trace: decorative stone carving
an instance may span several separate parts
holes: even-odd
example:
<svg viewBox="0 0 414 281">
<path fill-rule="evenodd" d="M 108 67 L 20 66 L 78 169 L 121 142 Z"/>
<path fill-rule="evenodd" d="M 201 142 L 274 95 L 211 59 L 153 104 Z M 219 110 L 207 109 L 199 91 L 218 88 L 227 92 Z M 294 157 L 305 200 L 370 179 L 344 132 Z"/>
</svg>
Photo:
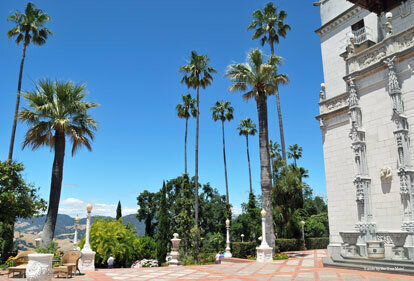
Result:
<svg viewBox="0 0 414 281">
<path fill-rule="evenodd" d="M 389 234 L 387 233 L 383 233 L 379 232 L 381 233 L 376 233 L 376 240 L 379 241 L 384 242 L 385 245 L 392 245 L 393 243 L 393 242 Z"/>
<path fill-rule="evenodd" d="M 326 100 L 325 89 L 325 84 L 323 83 L 321 83 L 321 89 L 319 94 L 319 98 L 320 98 L 319 102 L 321 102 L 325 100 Z"/>
<path fill-rule="evenodd" d="M 385 167 L 380 170 L 380 175 L 381 181 L 386 182 L 391 182 L 392 180 L 392 168 L 390 167 Z"/>
<path fill-rule="evenodd" d="M 403 18 L 404 17 L 408 16 L 411 12 L 411 5 L 406 2 L 408 1 L 404 1 L 403 3 L 402 1 L 399 7 L 400 16 Z"/>
<path fill-rule="evenodd" d="M 385 18 L 386 16 L 386 22 L 383 26 L 386 31 L 386 37 L 388 37 L 392 35 L 393 34 L 393 30 L 392 23 L 391 21 L 393 16 L 391 12 L 387 12 L 389 13 L 386 13 Z"/>
<path fill-rule="evenodd" d="M 53 254 L 30 254 L 28 255 L 29 261 L 26 270 L 26 276 L 28 281 L 50 281 L 52 278 L 53 273 L 52 270 L 52 264 Z"/>
<path fill-rule="evenodd" d="M 349 75 L 351 75 L 355 72 L 361 71 L 383 60 L 384 58 L 389 57 L 407 50 L 410 48 L 414 47 L 414 27 L 412 27 L 398 34 L 394 34 L 388 37 L 384 40 L 369 48 L 346 59 L 349 71 Z"/>
<path fill-rule="evenodd" d="M 400 188 L 402 212 L 402 218 L 403 223 L 401 229 L 407 231 L 411 228 L 407 222 L 414 220 L 413 215 L 414 204 L 413 203 L 413 182 L 414 170 L 412 170 L 410 152 L 409 124 L 408 123 L 407 118 L 404 114 L 404 107 L 401 88 L 396 73 L 394 61 L 395 61 L 395 56 L 384 60 L 384 62 L 387 66 L 388 70 L 388 92 L 391 98 L 393 107 L 392 119 L 396 126 L 396 130 L 394 131 L 394 135 L 397 145 L 397 151 L 399 172 L 398 173 L 400 181 Z M 397 259 L 401 259 L 403 256 L 403 249 L 396 247 L 398 248 L 393 249 L 394 255 Z M 410 38 L 414 38 L 414 35 L 406 34 Z"/>
<path fill-rule="evenodd" d="M 360 222 L 356 224 L 356 229 L 363 233 L 375 233 L 376 225 L 374 222 L 369 223 L 367 222 Z"/>
<path fill-rule="evenodd" d="M 407 222 L 403 222 L 402 225 L 402 230 L 406 231 L 410 233 L 414 233 L 414 221 L 409 221 Z"/>
<path fill-rule="evenodd" d="M 180 257 L 179 250 L 179 246 L 181 239 L 179 239 L 179 237 L 178 233 L 174 233 L 173 235 L 173 239 L 171 239 L 172 245 L 171 257 L 172 257 L 170 261 L 169 262 L 169 266 L 177 266 L 180 264 L 179 255 Z"/>
<path fill-rule="evenodd" d="M 86 251 L 82 250 L 82 256 L 80 260 L 79 261 L 79 269 L 82 271 L 94 271 L 95 269 L 95 262 L 94 264 L 95 258 L 95 254 L 97 254 L 93 251 Z"/>
<path fill-rule="evenodd" d="M 404 246 L 408 233 L 409 232 L 390 232 L 389 234 L 393 242 L 394 246 L 392 249 L 393 255 L 392 259 L 400 260 L 405 259 Z"/>
<path fill-rule="evenodd" d="M 324 100 L 319 103 L 320 107 L 320 114 L 328 114 L 337 110 L 348 107 L 349 106 L 348 93 L 345 93 L 340 95 L 329 99 Z"/>
<path fill-rule="evenodd" d="M 340 25 L 344 22 L 348 20 L 362 11 L 362 7 L 355 5 L 353 7 L 349 9 L 346 13 L 338 17 L 319 28 L 316 32 L 317 33 L 322 36 L 329 32 Z"/>
<path fill-rule="evenodd" d="M 348 43 L 346 47 L 346 56 L 347 58 L 353 55 L 355 51 L 355 36 L 352 32 L 349 36 L 348 41 Z"/>
<path fill-rule="evenodd" d="M 358 237 L 360 236 L 360 233 L 358 232 L 346 231 L 348 232 L 339 232 L 340 235 L 344 243 L 343 245 L 342 245 L 345 252 L 343 253 L 347 256 L 349 256 L 353 257 L 358 256 L 357 247 L 356 245 Z"/>
</svg>

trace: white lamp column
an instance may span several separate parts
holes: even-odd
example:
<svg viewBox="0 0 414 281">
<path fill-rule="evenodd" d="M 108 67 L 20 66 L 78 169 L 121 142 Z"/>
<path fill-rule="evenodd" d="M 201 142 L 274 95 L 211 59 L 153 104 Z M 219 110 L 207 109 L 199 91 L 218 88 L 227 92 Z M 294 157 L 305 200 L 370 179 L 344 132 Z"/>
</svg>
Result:
<svg viewBox="0 0 414 281">
<path fill-rule="evenodd" d="M 226 241 L 226 251 L 224 257 L 226 258 L 230 258 L 232 257 L 230 245 L 230 234 L 229 230 L 230 228 L 230 221 L 228 218 L 226 221 L 227 236 Z"/>
<path fill-rule="evenodd" d="M 75 231 L 73 245 L 73 250 L 78 250 L 77 244 L 78 242 L 78 230 L 80 219 L 77 215 L 75 218 Z"/>
<path fill-rule="evenodd" d="M 308 250 L 306 249 L 305 238 L 304 231 L 305 221 L 301 221 L 300 223 L 302 227 L 302 232 L 303 248 L 304 250 Z"/>
<path fill-rule="evenodd" d="M 265 221 L 266 212 L 263 208 L 261 212 L 262 220 L 262 241 L 260 247 L 256 248 L 257 252 L 257 261 L 260 262 L 272 262 L 273 260 L 273 255 L 272 257 L 273 252 L 273 248 L 269 247 L 269 246 L 266 240 Z"/>
<path fill-rule="evenodd" d="M 91 250 L 89 241 L 90 235 L 90 225 L 92 206 L 91 204 L 88 204 L 86 208 L 87 210 L 87 220 L 86 231 L 85 244 L 81 252 L 82 253 L 82 257 L 79 261 L 79 269 L 82 271 L 91 271 L 95 270 L 94 262 L 95 258 L 95 252 Z"/>
</svg>

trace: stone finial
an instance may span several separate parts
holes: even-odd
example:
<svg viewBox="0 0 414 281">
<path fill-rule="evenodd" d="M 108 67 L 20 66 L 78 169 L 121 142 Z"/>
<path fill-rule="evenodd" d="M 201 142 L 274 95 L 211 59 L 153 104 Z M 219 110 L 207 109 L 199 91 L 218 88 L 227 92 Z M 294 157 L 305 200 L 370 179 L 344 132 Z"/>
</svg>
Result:
<svg viewBox="0 0 414 281">
<path fill-rule="evenodd" d="M 325 90 L 325 84 L 323 83 L 321 83 L 321 89 L 319 95 L 320 99 L 319 102 L 324 101 L 326 99 Z"/>
<path fill-rule="evenodd" d="M 393 33 L 392 20 L 393 14 L 391 12 L 387 12 L 385 15 L 386 19 L 386 22 L 383 26 L 386 31 L 386 37 L 388 37 L 392 35 Z"/>
<path fill-rule="evenodd" d="M 179 238 L 179 234 L 178 233 L 174 233 L 173 235 L 174 239 L 178 239 Z"/>
<path fill-rule="evenodd" d="M 348 36 L 348 44 L 346 48 L 347 55 L 348 57 L 353 55 L 355 51 L 355 35 L 352 33 L 351 32 Z"/>
</svg>

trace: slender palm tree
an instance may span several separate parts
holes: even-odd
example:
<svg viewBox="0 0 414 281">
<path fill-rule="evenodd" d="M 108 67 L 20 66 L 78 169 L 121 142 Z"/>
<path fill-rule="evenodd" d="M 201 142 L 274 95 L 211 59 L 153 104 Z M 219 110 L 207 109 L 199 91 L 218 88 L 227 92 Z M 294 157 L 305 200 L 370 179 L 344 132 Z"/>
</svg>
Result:
<svg viewBox="0 0 414 281">
<path fill-rule="evenodd" d="M 182 104 L 178 104 L 176 107 L 177 112 L 177 116 L 180 118 L 184 118 L 186 120 L 185 135 L 185 143 L 184 147 L 185 161 L 185 174 L 187 174 L 187 138 L 188 124 L 188 120 L 192 115 L 192 117 L 196 117 L 197 113 L 196 114 L 197 111 L 195 106 L 196 100 L 191 97 L 191 93 L 186 95 L 182 95 Z"/>
<path fill-rule="evenodd" d="M 245 92 L 243 98 L 247 100 L 254 98 L 256 102 L 259 122 L 259 145 L 260 153 L 261 175 L 262 203 L 262 208 L 266 210 L 266 235 L 269 245 L 274 248 L 275 242 L 275 236 L 274 234 L 271 195 L 271 185 L 270 162 L 269 148 L 268 129 L 267 102 L 268 96 L 274 94 L 275 90 L 275 86 L 273 82 L 277 65 L 281 58 L 273 56 L 270 56 L 267 62 L 264 61 L 264 54 L 258 49 L 254 49 L 248 53 L 248 63 L 240 63 L 229 65 L 227 70 L 225 76 L 229 77 L 233 84 L 230 86 L 229 91 L 240 91 Z"/>
<path fill-rule="evenodd" d="M 296 144 L 289 146 L 289 148 L 288 155 L 289 159 L 293 159 L 294 160 L 294 164 L 295 168 L 297 166 L 296 163 L 297 160 L 302 157 L 302 147 L 300 147 Z"/>
<path fill-rule="evenodd" d="M 51 18 L 41 10 L 36 8 L 34 4 L 28 2 L 24 13 L 16 12 L 8 17 L 7 20 L 12 22 L 16 25 L 6 33 L 9 39 L 16 36 L 15 42 L 18 46 L 23 40 L 23 51 L 20 66 L 16 102 L 9 150 L 8 161 L 12 161 L 17 122 L 20 102 L 23 68 L 26 55 L 26 49 L 29 44 L 32 43 L 40 46 L 46 43 L 48 36 L 54 34 L 44 26 Z"/>
<path fill-rule="evenodd" d="M 212 118 L 215 122 L 220 120 L 222 124 L 222 133 L 223 149 L 224 169 L 225 173 L 226 195 L 226 199 L 228 205 L 229 203 L 229 198 L 228 183 L 227 172 L 226 161 L 225 144 L 224 123 L 226 121 L 230 121 L 233 119 L 233 115 L 234 109 L 229 101 L 217 101 L 215 105 L 211 108 L 212 114 Z"/>
<path fill-rule="evenodd" d="M 198 156 L 199 134 L 199 93 L 200 87 L 204 89 L 212 83 L 213 79 L 212 74 L 216 73 L 216 70 L 212 67 L 208 65 L 210 61 L 207 55 L 198 55 L 197 51 L 192 51 L 190 61 L 187 65 L 184 65 L 179 68 L 180 72 L 184 75 L 181 82 L 186 84 L 188 88 L 192 88 L 196 90 L 197 94 L 196 103 L 197 103 L 196 112 L 196 132 L 195 155 L 195 222 L 195 226 L 197 230 L 195 242 L 194 257 L 195 263 L 198 263 L 198 249 L 199 245 L 198 240 L 198 215 L 199 211 L 198 188 L 199 188 L 198 181 Z"/>
<path fill-rule="evenodd" d="M 251 175 L 250 156 L 249 155 L 249 146 L 248 137 L 249 135 L 253 136 L 257 133 L 256 124 L 254 124 L 250 118 L 246 118 L 246 119 L 241 120 L 237 129 L 238 131 L 239 129 L 239 134 L 241 137 L 243 134 L 246 138 L 247 156 L 249 173 L 250 193 L 251 194 L 253 194 L 252 184 Z"/>
<path fill-rule="evenodd" d="M 261 10 L 257 10 L 252 13 L 253 20 L 247 28 L 247 30 L 255 29 L 252 39 L 253 40 L 261 38 L 261 45 L 269 44 L 271 51 L 271 55 L 275 56 L 274 48 L 274 44 L 278 44 L 281 37 L 285 38 L 288 30 L 292 30 L 289 25 L 284 23 L 284 21 L 287 17 L 287 13 L 283 10 L 277 11 L 277 9 L 271 1 Z M 279 126 L 283 160 L 286 162 L 286 153 L 282 117 L 278 87 L 276 87 L 275 94 L 276 98 Z M 287 84 L 289 81 L 287 76 L 283 74 L 278 74 L 276 73 L 274 82 L 277 86 L 281 84 Z"/>
<path fill-rule="evenodd" d="M 61 192 L 66 141 L 67 136 L 72 144 L 72 156 L 80 147 L 84 146 L 91 151 L 91 142 L 94 138 L 94 133 L 97 128 L 97 124 L 94 120 L 88 113 L 88 109 L 98 106 L 98 104 L 82 101 L 87 95 L 85 88 L 85 84 L 75 84 L 70 81 L 58 81 L 54 82 L 48 79 L 40 80 L 34 90 L 24 94 L 28 104 L 28 108 L 23 109 L 19 115 L 21 121 L 27 123 L 30 127 L 26 133 L 23 148 L 27 146 L 34 150 L 42 146 L 50 146 L 54 151 L 54 157 L 51 181 L 51 187 L 47 214 L 42 236 L 42 244 L 46 246 L 52 241 L 54 234 Z"/>
</svg>

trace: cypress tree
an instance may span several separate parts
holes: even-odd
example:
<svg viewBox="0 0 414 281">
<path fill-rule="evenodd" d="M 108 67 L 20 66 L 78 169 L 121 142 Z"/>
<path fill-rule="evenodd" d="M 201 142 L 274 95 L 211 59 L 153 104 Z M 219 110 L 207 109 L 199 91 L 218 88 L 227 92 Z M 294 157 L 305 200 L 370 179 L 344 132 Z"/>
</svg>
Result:
<svg viewBox="0 0 414 281">
<path fill-rule="evenodd" d="M 168 207 L 167 205 L 166 190 L 165 182 L 164 181 L 162 191 L 161 189 L 160 207 L 157 218 L 158 220 L 158 225 L 156 237 L 156 248 L 158 265 L 161 266 L 162 263 L 165 262 L 167 254 L 167 248 L 169 241 L 169 236 L 168 238 L 169 230 Z"/>
<path fill-rule="evenodd" d="M 119 220 L 117 219 L 122 218 L 122 213 L 121 204 L 119 200 L 116 212 L 116 220 Z"/>
</svg>

